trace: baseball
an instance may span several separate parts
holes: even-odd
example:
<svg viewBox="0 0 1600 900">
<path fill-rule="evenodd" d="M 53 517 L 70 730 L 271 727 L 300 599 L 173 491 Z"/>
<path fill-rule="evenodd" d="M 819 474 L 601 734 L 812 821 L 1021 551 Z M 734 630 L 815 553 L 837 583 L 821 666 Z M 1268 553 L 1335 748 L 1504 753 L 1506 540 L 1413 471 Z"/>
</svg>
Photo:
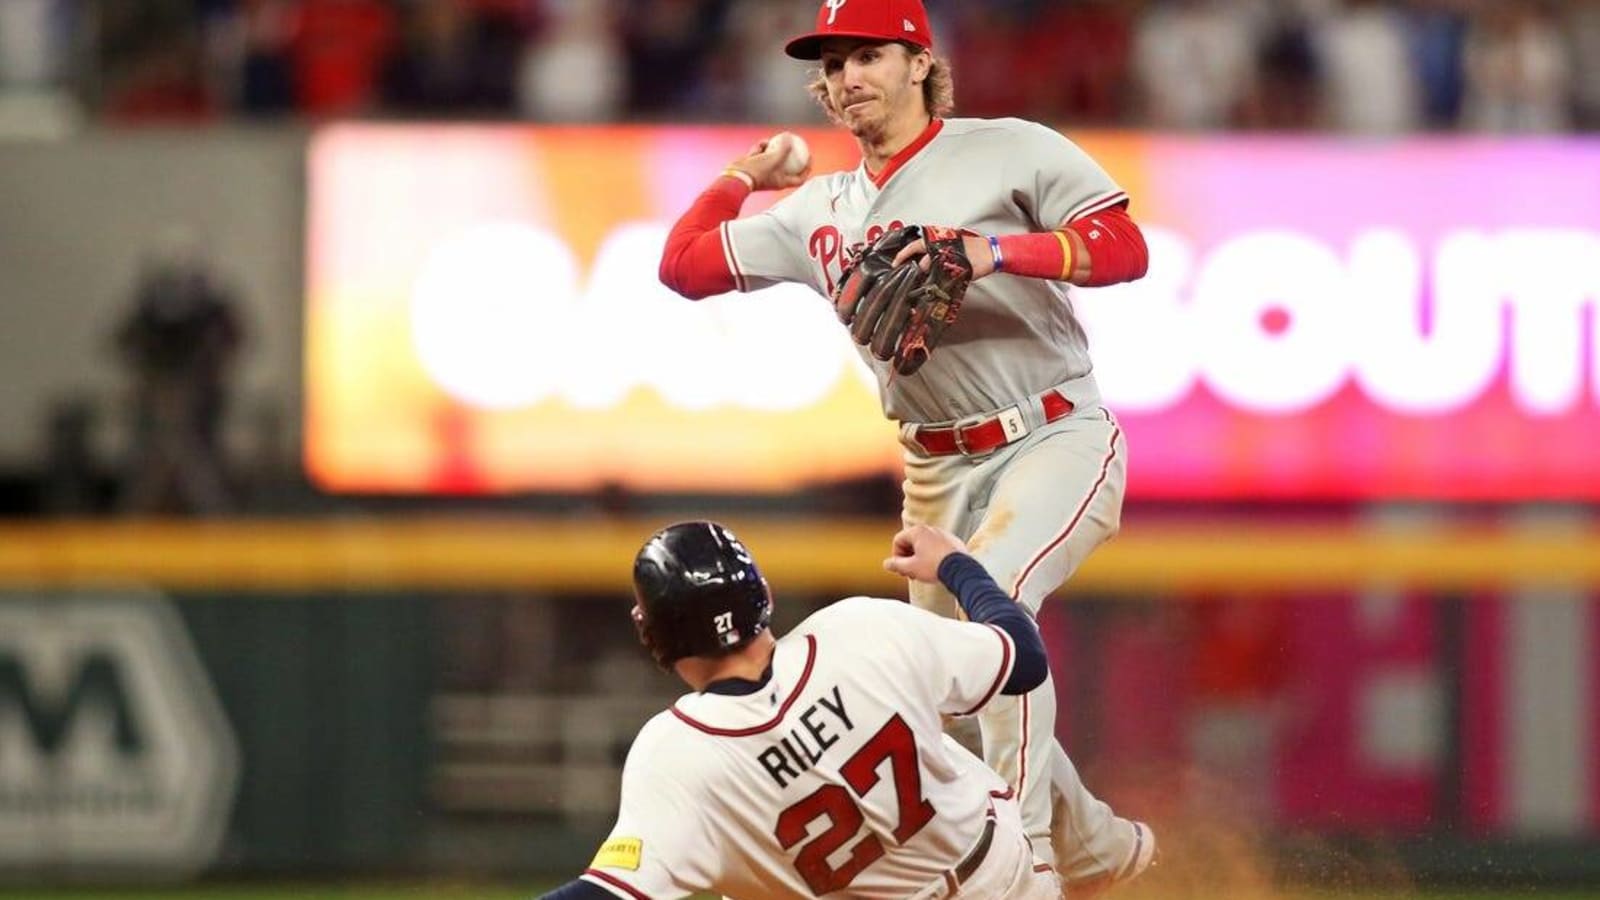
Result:
<svg viewBox="0 0 1600 900">
<path fill-rule="evenodd" d="M 810 158 L 809 148 L 803 138 L 792 132 L 785 131 L 775 135 L 768 141 L 769 147 L 787 146 L 787 152 L 782 168 L 783 173 L 791 175 L 797 175 L 803 172 L 809 164 Z"/>
</svg>

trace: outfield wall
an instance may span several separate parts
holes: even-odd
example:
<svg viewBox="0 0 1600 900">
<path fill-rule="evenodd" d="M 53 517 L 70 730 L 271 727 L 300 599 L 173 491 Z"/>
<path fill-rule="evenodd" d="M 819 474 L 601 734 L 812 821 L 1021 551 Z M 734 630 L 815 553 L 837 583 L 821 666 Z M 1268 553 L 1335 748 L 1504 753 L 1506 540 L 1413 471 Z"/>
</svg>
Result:
<svg viewBox="0 0 1600 900">
<path fill-rule="evenodd" d="M 434 519 L 209 525 L 119 523 L 0 528 L 0 836 L 0 873 L 39 881 L 102 874 L 501 873 L 569 871 L 581 864 L 614 815 L 618 768 L 633 731 L 676 692 L 635 647 L 618 562 L 653 522 L 624 520 L 583 528 L 561 523 Z M 1469 877 L 1489 859 L 1507 876 L 1587 878 L 1600 847 L 1600 538 L 1585 528 L 1444 527 L 1404 534 L 1214 522 L 1135 529 L 1106 548 L 1042 617 L 1061 703 L 1060 735 L 1100 794 L 1158 822 L 1203 822 L 1276 852 L 1293 839 L 1370 841 L 1429 877 Z M 783 625 L 840 593 L 897 593 L 873 568 L 888 522 L 735 520 L 779 589 Z M 1496 575 L 1480 568 L 1497 549 Z"/>
</svg>

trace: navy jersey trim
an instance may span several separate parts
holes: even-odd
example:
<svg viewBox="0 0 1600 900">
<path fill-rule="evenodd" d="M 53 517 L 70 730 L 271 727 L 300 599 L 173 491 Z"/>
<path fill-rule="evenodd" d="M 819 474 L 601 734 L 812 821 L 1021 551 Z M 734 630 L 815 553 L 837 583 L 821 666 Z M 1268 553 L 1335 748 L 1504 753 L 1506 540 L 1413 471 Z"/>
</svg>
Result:
<svg viewBox="0 0 1600 900">
<path fill-rule="evenodd" d="M 648 896 L 614 876 L 594 869 L 588 869 L 583 873 L 584 877 L 594 879 L 609 887 L 618 889 L 634 900 L 652 900 Z"/>
</svg>

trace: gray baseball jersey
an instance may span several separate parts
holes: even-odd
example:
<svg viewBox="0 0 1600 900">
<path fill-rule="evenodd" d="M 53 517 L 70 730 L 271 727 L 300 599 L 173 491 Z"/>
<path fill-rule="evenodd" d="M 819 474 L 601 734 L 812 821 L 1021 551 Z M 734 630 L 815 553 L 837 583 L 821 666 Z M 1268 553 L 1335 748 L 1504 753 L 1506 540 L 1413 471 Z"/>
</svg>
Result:
<svg viewBox="0 0 1600 900">
<path fill-rule="evenodd" d="M 1101 407 L 1085 338 L 1062 282 L 996 273 L 971 284 L 958 320 L 915 376 L 890 378 L 891 367 L 858 348 L 877 376 L 885 414 L 901 423 L 906 453 L 904 522 L 942 525 L 968 540 L 973 553 L 1016 600 L 1032 611 L 1118 528 L 1126 475 L 1126 445 L 1113 414 Z M 1098 163 L 1066 137 L 1042 125 L 1018 119 L 937 121 L 874 178 L 864 168 L 814 177 L 762 214 L 723 223 L 723 247 L 740 291 L 781 282 L 800 282 L 831 296 L 849 249 L 904 224 L 963 227 L 984 235 L 1042 232 L 1122 203 L 1127 197 Z M 985 761 L 1019 792 L 1022 817 L 1036 855 L 1074 882 L 1113 873 L 1137 847 L 1138 832 L 1087 791 L 1055 739 L 1054 688 L 1050 682 L 1021 698 L 999 697 L 980 714 Z M 928 455 L 911 439 L 911 423 L 939 423 L 1003 411 L 1011 443 L 988 455 Z M 955 600 L 939 586 L 911 584 L 913 604 L 955 616 Z M 1040 394 L 1053 389 L 1074 405 L 1065 419 L 1046 416 Z"/>
<path fill-rule="evenodd" d="M 805 282 L 827 297 L 838 283 L 847 249 L 903 224 L 958 226 L 989 235 L 1044 231 L 1124 201 L 1127 196 L 1092 158 L 1060 133 L 1023 119 L 955 119 L 934 122 L 931 139 L 898 165 L 891 163 L 875 180 L 864 168 L 814 177 L 764 213 L 724 223 L 724 244 L 739 290 L 753 290 L 779 282 Z M 878 376 L 886 415 L 902 422 L 944 421 L 998 408 L 1091 371 L 1085 336 L 1069 304 L 1064 283 L 999 274 L 972 283 L 959 319 L 917 376 L 889 379 L 890 366 L 861 351 Z"/>
</svg>

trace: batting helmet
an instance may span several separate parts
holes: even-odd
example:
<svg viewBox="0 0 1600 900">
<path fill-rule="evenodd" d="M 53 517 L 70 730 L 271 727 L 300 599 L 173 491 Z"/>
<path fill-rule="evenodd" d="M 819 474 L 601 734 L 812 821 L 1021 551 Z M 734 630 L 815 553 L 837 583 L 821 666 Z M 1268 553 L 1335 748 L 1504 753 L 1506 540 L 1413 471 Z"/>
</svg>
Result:
<svg viewBox="0 0 1600 900">
<path fill-rule="evenodd" d="M 726 529 L 711 521 L 677 523 L 654 534 L 636 555 L 633 571 L 636 601 L 632 614 L 641 641 L 664 670 L 686 656 L 723 656 L 743 646 L 769 627 L 771 604 L 770 590 L 746 547 Z"/>
</svg>

